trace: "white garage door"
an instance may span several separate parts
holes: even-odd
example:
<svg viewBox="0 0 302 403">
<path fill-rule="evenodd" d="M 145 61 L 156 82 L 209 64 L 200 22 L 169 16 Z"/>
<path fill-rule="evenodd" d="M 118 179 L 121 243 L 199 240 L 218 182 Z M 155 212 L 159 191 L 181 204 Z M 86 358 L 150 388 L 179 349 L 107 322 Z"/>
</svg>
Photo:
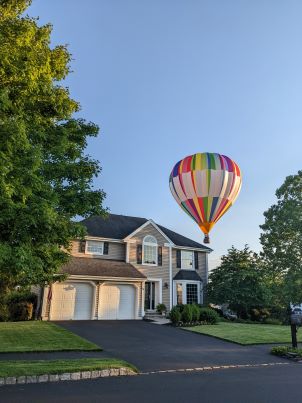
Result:
<svg viewBox="0 0 302 403">
<path fill-rule="evenodd" d="M 100 291 L 100 308 L 99 315 L 100 319 L 114 320 L 119 319 L 135 319 L 135 290 L 134 286 L 121 284 L 122 285 L 108 285 L 101 286 Z"/>
<path fill-rule="evenodd" d="M 92 311 L 92 304 L 93 290 L 91 285 L 86 283 L 62 283 L 53 285 L 53 294 L 51 304 L 50 320 L 80 320 L 91 319 Z"/>
</svg>

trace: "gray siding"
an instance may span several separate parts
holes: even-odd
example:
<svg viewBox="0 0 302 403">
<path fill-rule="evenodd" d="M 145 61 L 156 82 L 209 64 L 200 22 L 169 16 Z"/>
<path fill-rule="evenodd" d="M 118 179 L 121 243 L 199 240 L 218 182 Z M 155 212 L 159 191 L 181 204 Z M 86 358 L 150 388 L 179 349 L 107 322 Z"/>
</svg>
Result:
<svg viewBox="0 0 302 403">
<path fill-rule="evenodd" d="M 75 239 L 72 243 L 71 252 L 72 255 L 78 257 L 96 258 L 105 259 L 117 260 L 121 261 L 125 261 L 125 253 L 126 249 L 125 244 L 121 243 L 113 242 L 108 242 L 109 246 L 108 255 L 97 255 L 87 254 L 79 252 L 80 248 L 80 241 Z"/>
<path fill-rule="evenodd" d="M 206 264 L 207 254 L 203 252 L 198 252 L 198 270 L 195 271 L 198 273 L 202 280 L 204 286 L 206 285 L 207 277 L 206 268 Z M 172 254 L 172 275 L 173 279 L 174 277 L 180 269 L 181 268 L 177 268 L 176 251 L 176 249 L 173 249 Z M 185 248 L 182 250 L 186 250 Z"/>
<path fill-rule="evenodd" d="M 136 241 L 130 244 L 129 262 L 135 266 L 139 270 L 148 278 L 156 278 L 162 280 L 162 301 L 166 306 L 169 310 L 169 294 L 170 290 L 164 287 L 164 283 L 169 283 L 169 248 L 163 245 L 168 241 L 152 226 L 154 225 L 149 224 L 131 238 L 131 241 Z M 143 240 L 146 235 L 150 235 L 154 236 L 157 240 L 158 246 L 162 246 L 162 266 L 148 266 L 140 264 L 137 264 L 137 258 L 136 254 L 137 248 L 137 244 L 142 244 Z"/>
</svg>

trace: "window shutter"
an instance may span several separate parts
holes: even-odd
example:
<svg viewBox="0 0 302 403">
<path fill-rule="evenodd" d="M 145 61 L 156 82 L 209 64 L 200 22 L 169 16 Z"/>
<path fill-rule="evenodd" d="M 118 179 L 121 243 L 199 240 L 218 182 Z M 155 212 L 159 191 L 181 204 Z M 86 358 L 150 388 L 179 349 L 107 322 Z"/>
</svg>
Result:
<svg viewBox="0 0 302 403">
<path fill-rule="evenodd" d="M 181 250 L 176 250 L 177 264 L 177 268 L 181 268 Z"/>
<path fill-rule="evenodd" d="M 137 246 L 137 264 L 142 264 L 142 246 L 143 245 L 139 244 Z"/>
<path fill-rule="evenodd" d="M 196 251 L 194 251 L 194 256 L 195 270 L 198 270 L 199 266 L 198 265 L 198 252 Z"/>
<path fill-rule="evenodd" d="M 79 244 L 79 252 L 81 253 L 85 253 L 86 247 L 86 241 L 84 240 L 82 241 L 80 241 Z"/>
<path fill-rule="evenodd" d="M 162 248 L 160 245 L 158 248 L 158 266 L 162 266 Z"/>
<path fill-rule="evenodd" d="M 104 242 L 103 254 L 106 255 L 108 255 L 109 249 L 109 243 L 108 242 Z"/>
</svg>

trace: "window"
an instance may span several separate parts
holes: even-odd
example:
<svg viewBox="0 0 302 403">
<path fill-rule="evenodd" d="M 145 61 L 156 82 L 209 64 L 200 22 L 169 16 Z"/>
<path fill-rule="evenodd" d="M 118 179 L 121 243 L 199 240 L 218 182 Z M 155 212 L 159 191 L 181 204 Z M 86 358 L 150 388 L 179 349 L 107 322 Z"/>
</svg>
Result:
<svg viewBox="0 0 302 403">
<path fill-rule="evenodd" d="M 182 249 L 181 254 L 181 269 L 194 269 L 194 253 L 191 251 L 183 251 Z"/>
<path fill-rule="evenodd" d="M 104 249 L 104 243 L 99 241 L 92 241 L 88 240 L 86 243 L 86 253 L 88 254 L 103 255 Z"/>
<path fill-rule="evenodd" d="M 183 302 L 183 296 L 182 285 L 181 283 L 177 283 L 177 290 L 176 288 L 177 296 L 177 304 L 182 304 Z"/>
<path fill-rule="evenodd" d="M 157 265 L 158 253 L 157 241 L 155 237 L 151 236 L 146 236 L 143 241 L 143 264 L 148 265 Z"/>
<path fill-rule="evenodd" d="M 197 304 L 198 302 L 198 288 L 197 284 L 187 284 L 186 287 L 186 299 L 187 304 Z"/>
</svg>

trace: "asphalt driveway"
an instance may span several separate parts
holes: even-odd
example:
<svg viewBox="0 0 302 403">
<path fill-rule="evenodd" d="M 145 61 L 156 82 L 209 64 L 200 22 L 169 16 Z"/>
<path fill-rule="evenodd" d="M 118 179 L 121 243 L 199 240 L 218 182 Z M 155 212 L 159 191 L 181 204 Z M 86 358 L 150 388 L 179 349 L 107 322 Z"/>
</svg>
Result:
<svg viewBox="0 0 302 403">
<path fill-rule="evenodd" d="M 242 346 L 203 335 L 197 334 L 170 326 L 162 326 L 143 321 L 65 321 L 56 323 L 99 345 L 104 349 L 103 354 L 123 359 L 135 365 L 142 371 L 150 371 L 199 367 L 209 365 L 226 365 L 266 363 L 283 361 L 282 359 L 269 355 L 269 345 L 253 346 Z"/>
</svg>

